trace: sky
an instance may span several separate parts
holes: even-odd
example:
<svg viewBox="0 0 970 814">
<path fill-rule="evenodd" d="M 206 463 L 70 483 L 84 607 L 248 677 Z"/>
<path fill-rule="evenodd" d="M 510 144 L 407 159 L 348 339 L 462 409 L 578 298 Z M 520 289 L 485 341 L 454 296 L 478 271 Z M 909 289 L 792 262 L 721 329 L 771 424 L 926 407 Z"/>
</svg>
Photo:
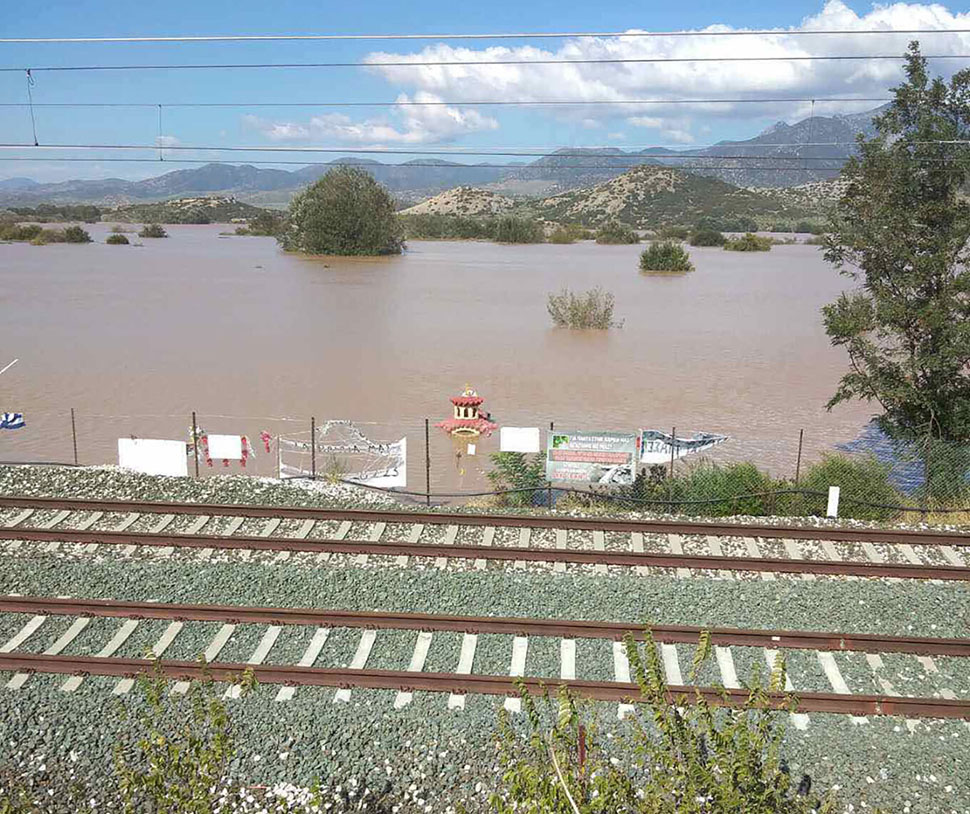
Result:
<svg viewBox="0 0 970 814">
<path fill-rule="evenodd" d="M 750 0 L 668 3 L 622 0 L 599 3 L 493 0 L 487 3 L 299 0 L 169 0 L 162 4 L 83 0 L 53 0 L 40 4 L 10 3 L 0 19 L 0 38 L 274 34 L 412 34 L 538 32 L 730 31 L 772 29 L 771 35 L 717 37 L 334 41 L 164 43 L 0 43 L 0 67 L 20 69 L 0 73 L 0 103 L 23 105 L 29 100 L 26 68 L 32 67 L 33 125 L 28 107 L 0 107 L 0 178 L 29 177 L 42 181 L 106 177 L 141 178 L 188 166 L 178 160 L 311 163 L 354 154 L 395 163 L 415 157 L 438 157 L 467 163 L 529 161 L 528 157 L 487 156 L 502 151 L 546 152 L 561 146 L 614 146 L 628 151 L 652 146 L 691 147 L 753 136 L 776 122 L 872 109 L 901 78 L 901 60 L 721 62 L 726 56 L 901 55 L 912 36 L 888 33 L 904 29 L 970 29 L 970 1 L 945 4 L 793 1 L 776 4 Z M 51 66 L 259 63 L 352 62 L 364 67 L 61 72 L 35 70 Z M 704 58 L 706 62 L 523 65 L 392 66 L 381 63 L 526 59 Z M 970 55 L 970 34 L 922 34 L 924 54 Z M 886 35 L 796 36 L 798 30 L 886 30 Z M 945 76 L 970 65 L 970 59 L 932 60 L 930 69 Z M 137 145 L 141 149 L 55 150 L 46 145 Z M 474 102 L 569 102 L 566 106 L 488 106 Z M 113 103 L 114 107 L 42 107 L 49 103 Z M 217 151 L 206 147 L 288 149 L 294 152 Z M 683 100 L 741 100 L 746 102 L 683 104 Z M 194 103 L 221 103 L 222 107 L 179 107 Z M 85 162 L 50 161 L 67 157 L 93 159 Z M 385 156 L 348 150 L 394 151 Z M 297 152 L 317 146 L 333 152 Z M 663 104 L 630 104 L 647 98 Z"/>
</svg>

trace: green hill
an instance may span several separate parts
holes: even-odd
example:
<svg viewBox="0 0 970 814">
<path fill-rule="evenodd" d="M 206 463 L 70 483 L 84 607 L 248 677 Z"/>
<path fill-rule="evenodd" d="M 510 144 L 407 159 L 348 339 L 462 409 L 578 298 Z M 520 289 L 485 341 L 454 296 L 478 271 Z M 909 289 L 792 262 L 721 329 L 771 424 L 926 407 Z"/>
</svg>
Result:
<svg viewBox="0 0 970 814">
<path fill-rule="evenodd" d="M 101 220 L 125 222 L 176 224 L 196 224 L 242 222 L 255 217 L 266 210 L 239 201 L 232 197 L 190 197 L 160 202 L 128 205 L 104 212 Z"/>
<path fill-rule="evenodd" d="M 815 209 L 765 193 L 743 189 L 716 179 L 655 165 L 641 165 L 594 187 L 574 190 L 521 206 L 522 211 L 549 221 L 580 224 L 592 227 L 611 221 L 619 221 L 639 229 L 648 229 L 667 224 L 692 224 L 702 217 L 727 218 L 743 216 L 752 218 L 760 224 L 809 217 L 816 213 Z"/>
</svg>

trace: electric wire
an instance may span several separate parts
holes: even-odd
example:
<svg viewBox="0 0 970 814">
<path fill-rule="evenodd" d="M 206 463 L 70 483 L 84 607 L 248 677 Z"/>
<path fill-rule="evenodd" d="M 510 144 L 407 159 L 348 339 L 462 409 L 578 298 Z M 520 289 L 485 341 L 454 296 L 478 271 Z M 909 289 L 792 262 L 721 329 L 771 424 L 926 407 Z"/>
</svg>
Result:
<svg viewBox="0 0 970 814">
<path fill-rule="evenodd" d="M 944 34 L 949 35 L 970 34 L 970 29 L 913 28 L 909 29 L 758 29 L 721 31 L 699 30 L 666 31 L 548 32 L 439 33 L 304 34 L 218 35 L 188 35 L 61 37 L 1 37 L 0 44 L 156 43 L 225 42 L 297 41 L 350 41 L 532 39 L 649 38 L 729 37 L 746 36 L 785 36 L 928 35 Z"/>
<path fill-rule="evenodd" d="M 380 60 L 360 62 L 220 63 L 194 63 L 91 65 L 1 66 L 0 72 L 18 72 L 29 70 L 35 72 L 87 72 L 110 71 L 179 70 L 293 69 L 320 68 L 397 68 L 533 65 L 641 64 L 759 62 L 855 61 L 901 60 L 900 54 L 842 55 L 735 56 L 711 57 L 617 57 L 564 59 L 435 60 Z M 970 54 L 937 54 L 922 56 L 928 60 L 970 60 Z"/>
<path fill-rule="evenodd" d="M 854 103 L 885 103 L 891 101 L 891 97 L 798 98 L 787 97 L 767 98 L 749 98 L 691 99 L 677 98 L 673 99 L 561 100 L 535 101 L 500 100 L 448 100 L 418 101 L 414 100 L 376 101 L 273 102 L 63 102 L 33 103 L 33 108 L 153 108 L 251 108 L 260 107 L 275 108 L 298 107 L 404 107 L 471 106 L 564 107 L 639 105 L 676 105 L 808 103 L 829 104 Z M 29 102 L 0 102 L 0 107 L 29 107 Z"/>
</svg>

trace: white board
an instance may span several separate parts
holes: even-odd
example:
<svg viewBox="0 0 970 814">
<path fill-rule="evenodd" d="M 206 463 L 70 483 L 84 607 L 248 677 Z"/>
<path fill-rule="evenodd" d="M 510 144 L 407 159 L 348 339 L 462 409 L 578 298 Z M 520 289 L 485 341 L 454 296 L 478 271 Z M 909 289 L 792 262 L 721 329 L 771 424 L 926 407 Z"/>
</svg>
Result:
<svg viewBox="0 0 970 814">
<path fill-rule="evenodd" d="M 500 427 L 500 451 L 507 452 L 536 453 L 540 452 L 540 429 L 533 427 Z"/>
<path fill-rule="evenodd" d="M 242 460 L 242 440 L 240 435 L 222 435 L 208 434 L 207 436 L 209 457 L 214 460 Z"/>
<path fill-rule="evenodd" d="M 188 469 L 186 443 L 182 441 L 168 440 L 118 438 L 118 458 L 120 466 L 141 473 L 155 475 L 188 476 Z"/>
</svg>

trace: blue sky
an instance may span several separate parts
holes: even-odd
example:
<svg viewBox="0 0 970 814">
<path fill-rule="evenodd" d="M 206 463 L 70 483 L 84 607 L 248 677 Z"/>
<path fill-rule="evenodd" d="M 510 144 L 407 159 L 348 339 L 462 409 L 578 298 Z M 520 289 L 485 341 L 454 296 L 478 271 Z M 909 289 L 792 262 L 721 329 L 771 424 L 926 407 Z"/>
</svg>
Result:
<svg viewBox="0 0 970 814">
<path fill-rule="evenodd" d="M 0 177 L 27 176 L 45 181 L 77 177 L 145 177 L 178 167 L 177 158 L 270 161 L 265 153 L 220 154 L 195 148 L 206 146 L 330 147 L 403 151 L 384 160 L 406 160 L 414 151 L 608 145 L 631 149 L 654 145 L 688 146 L 753 135 L 775 121 L 801 119 L 812 109 L 809 103 L 755 103 L 695 106 L 618 104 L 626 99 L 882 97 L 899 78 L 899 62 L 692 63 L 563 66 L 379 67 L 381 60 L 697 56 L 902 53 L 909 36 L 799 37 L 784 33 L 769 37 L 730 37 L 698 39 L 399 41 L 137 44 L 0 44 L 1 66 L 247 62 L 366 61 L 378 67 L 326 69 L 94 72 L 36 72 L 32 90 L 35 103 L 84 102 L 143 103 L 143 108 L 35 108 L 37 135 L 41 144 L 159 144 L 158 104 L 162 104 L 161 144 L 193 149 L 164 151 L 169 164 L 120 162 L 65 163 L 35 161 L 36 157 L 158 157 L 158 152 L 0 150 L 0 156 L 31 159 L 0 162 Z M 164 5 L 56 0 L 42 4 L 9 3 L 0 26 L 1 37 L 138 36 L 192 34 L 380 33 L 677 30 L 722 26 L 732 29 L 970 28 L 970 3 L 873 5 L 839 0 L 774 4 L 744 0 L 705 3 L 613 2 L 598 4 L 493 1 L 488 3 L 312 2 L 308 0 L 168 0 Z M 31 143 L 29 110 L 0 107 L 0 143 Z M 366 108 L 250 107 L 253 102 L 328 102 L 446 102 L 450 104 Z M 519 108 L 474 106 L 474 100 L 580 101 L 607 100 L 611 105 Z M 921 37 L 926 53 L 969 54 L 970 34 Z M 25 73 L 0 73 L 0 102 L 26 102 Z M 865 110 L 876 103 L 815 104 L 818 115 Z M 178 108 L 170 104 L 196 102 L 240 103 L 237 108 Z M 965 60 L 950 59 L 932 65 L 941 74 L 967 66 Z M 309 163 L 335 155 L 285 154 L 279 158 Z M 458 157 L 472 163 L 486 158 Z"/>
</svg>

